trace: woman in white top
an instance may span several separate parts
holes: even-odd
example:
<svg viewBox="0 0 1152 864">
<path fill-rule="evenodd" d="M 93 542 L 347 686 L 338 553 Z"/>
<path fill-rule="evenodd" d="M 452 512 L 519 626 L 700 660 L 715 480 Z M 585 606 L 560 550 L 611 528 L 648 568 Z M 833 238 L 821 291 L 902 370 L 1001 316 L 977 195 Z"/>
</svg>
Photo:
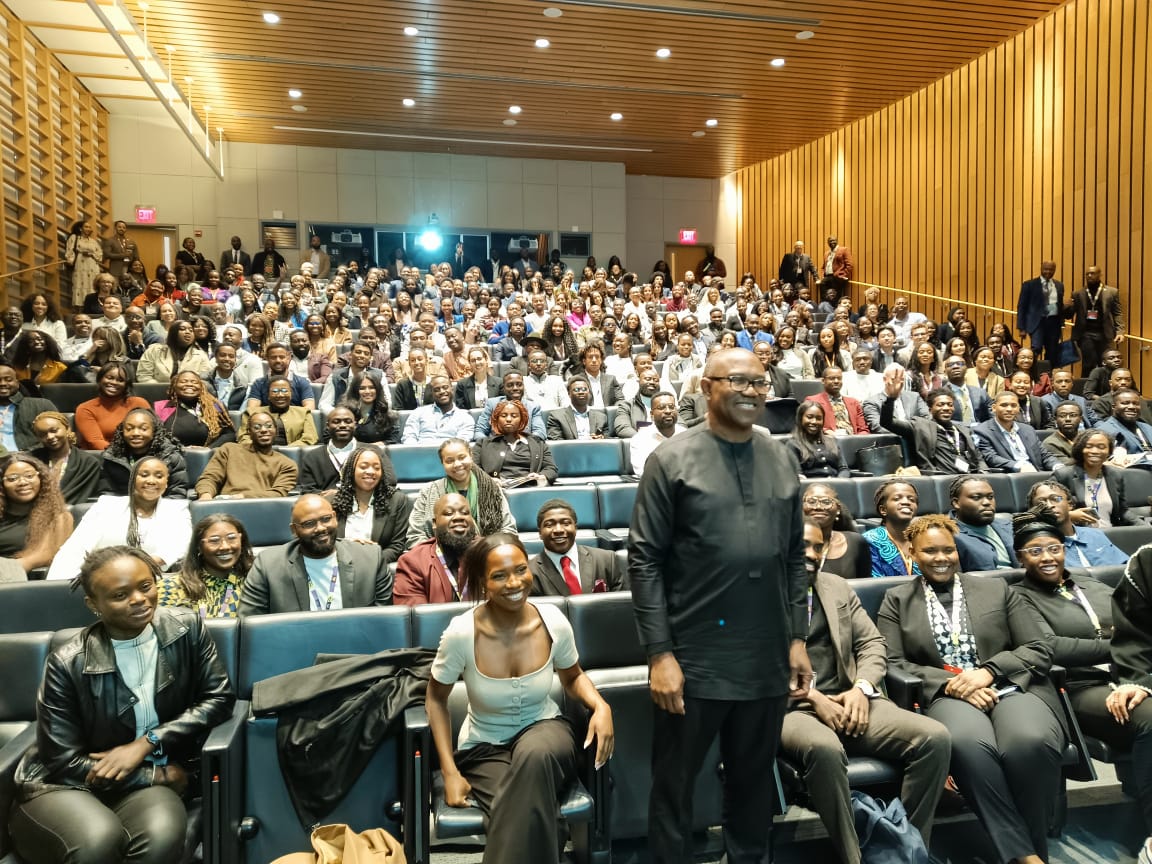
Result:
<svg viewBox="0 0 1152 864">
<path fill-rule="evenodd" d="M 44 294 L 38 292 L 25 297 L 21 304 L 21 308 L 24 318 L 23 330 L 37 330 L 51 336 L 61 346 L 67 339 L 66 327 L 54 302 Z"/>
<path fill-rule="evenodd" d="M 426 707 L 443 777 L 446 803 L 452 807 L 477 806 L 487 815 L 487 839 L 483 860 L 487 864 L 514 862 L 549 864 L 559 861 L 559 800 L 577 776 L 577 731 L 549 695 L 555 672 L 568 695 L 592 711 L 583 748 L 596 744 L 596 768 L 601 768 L 613 754 L 614 736 L 611 711 L 580 666 L 571 626 L 557 607 L 528 603 L 533 580 L 524 546 L 515 534 L 499 533 L 476 540 L 465 553 L 461 563 L 467 596 L 480 604 L 452 620 L 444 632 L 428 685 Z M 447 701 L 455 683 L 462 678 L 468 695 L 468 713 L 460 730 L 458 748 L 454 747 Z"/>
<path fill-rule="evenodd" d="M 103 495 L 91 507 L 57 553 L 48 572 L 47 579 L 71 579 L 77 577 L 87 553 L 110 546 L 124 545 L 140 549 L 156 561 L 161 570 L 172 570 L 191 541 L 192 527 L 188 500 L 163 497 L 168 487 L 169 470 L 162 458 L 151 457 L 139 460 L 133 467 L 128 497 Z"/>
<path fill-rule="evenodd" d="M 790 326 L 786 326 L 776 334 L 777 344 L 776 343 L 777 367 L 794 379 L 811 379 L 815 377 L 811 358 L 807 353 L 796 347 L 796 330 Z"/>
<path fill-rule="evenodd" d="M 398 490 L 394 468 L 389 457 L 382 448 L 369 445 L 357 447 L 343 463 L 332 501 L 333 508 L 338 517 L 338 537 L 368 544 L 376 543 L 384 550 L 386 559 L 390 563 L 396 561 L 406 548 L 406 537 L 413 500 Z"/>
</svg>

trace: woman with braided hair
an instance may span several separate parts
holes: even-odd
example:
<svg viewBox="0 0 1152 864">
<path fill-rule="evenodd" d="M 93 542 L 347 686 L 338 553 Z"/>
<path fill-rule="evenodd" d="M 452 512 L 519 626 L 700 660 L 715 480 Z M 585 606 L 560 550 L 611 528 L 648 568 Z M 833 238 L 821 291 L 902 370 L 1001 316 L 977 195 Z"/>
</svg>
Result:
<svg viewBox="0 0 1152 864">
<path fill-rule="evenodd" d="M 128 496 L 102 495 L 85 514 L 77 527 L 60 548 L 48 572 L 48 579 L 71 579 L 76 577 L 88 552 L 110 546 L 125 545 L 146 552 L 162 570 L 174 569 L 193 535 L 188 499 L 165 497 L 169 484 L 169 470 L 165 460 L 157 456 L 147 456 L 133 463 Z"/>
<path fill-rule="evenodd" d="M 396 561 L 405 550 L 405 540 L 412 506 L 411 500 L 397 489 L 395 473 L 388 455 L 382 450 L 373 446 L 361 446 L 356 449 L 344 463 L 332 503 L 338 518 L 338 537 L 365 543 L 376 543 L 382 548 L 389 563 Z"/>
<path fill-rule="evenodd" d="M 162 424 L 154 412 L 147 408 L 137 408 L 128 412 L 117 428 L 109 445 L 102 455 L 102 467 L 101 494 L 128 496 L 131 488 L 131 476 L 136 462 L 148 456 L 158 457 L 168 466 L 166 497 L 186 499 L 189 484 L 182 446 Z"/>
<path fill-rule="evenodd" d="M 154 406 L 155 412 L 164 428 L 185 447 L 205 448 L 218 446 L 235 440 L 236 431 L 226 407 L 217 399 L 208 386 L 197 373 L 187 370 L 172 376 L 167 399 L 156 402 Z"/>
<path fill-rule="evenodd" d="M 38 459 L 25 453 L 16 453 L 0 458 L 0 582 L 25 580 L 29 571 L 49 565 L 55 551 L 72 530 L 73 520 L 48 466 Z"/>
</svg>

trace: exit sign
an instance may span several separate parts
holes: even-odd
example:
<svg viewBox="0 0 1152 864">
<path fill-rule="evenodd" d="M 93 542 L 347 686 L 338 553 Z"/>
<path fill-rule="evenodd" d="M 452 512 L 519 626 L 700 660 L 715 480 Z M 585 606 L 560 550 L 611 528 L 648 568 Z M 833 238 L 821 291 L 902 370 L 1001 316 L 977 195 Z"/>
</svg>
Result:
<svg viewBox="0 0 1152 864">
<path fill-rule="evenodd" d="M 697 243 L 697 229 L 680 229 L 679 234 L 679 243 L 688 245 Z"/>
<path fill-rule="evenodd" d="M 151 206 L 137 205 L 135 209 L 136 219 L 134 220 L 138 223 L 155 223 L 157 215 L 156 208 Z"/>
</svg>

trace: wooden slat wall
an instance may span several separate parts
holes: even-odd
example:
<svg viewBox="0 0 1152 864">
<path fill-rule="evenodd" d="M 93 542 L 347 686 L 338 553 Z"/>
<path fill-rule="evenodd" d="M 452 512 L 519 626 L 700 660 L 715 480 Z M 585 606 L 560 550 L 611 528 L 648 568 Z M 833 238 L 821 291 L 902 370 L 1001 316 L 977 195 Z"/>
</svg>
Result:
<svg viewBox="0 0 1152 864">
<path fill-rule="evenodd" d="M 73 221 L 89 217 L 102 235 L 110 228 L 109 212 L 111 197 L 107 156 L 108 112 L 8 9 L 0 3 L 0 163 L 2 167 L 3 211 L 0 221 L 0 275 L 52 264 L 61 258 L 66 233 Z M 0 281 L 0 308 L 34 291 L 42 291 L 55 298 L 63 311 L 71 307 L 71 296 L 61 297 L 61 267 L 49 266 Z"/>
<path fill-rule="evenodd" d="M 1143 262 L 1152 259 L 1152 238 L 1143 228 L 1152 214 L 1152 168 L 1145 168 L 1148 121 L 1145 98 L 1152 89 L 1152 68 L 1147 51 L 1152 19 L 1146 0 L 1073 0 L 1029 29 L 925 89 L 795 151 L 734 173 L 741 200 L 737 238 L 738 267 L 766 281 L 796 239 L 805 239 L 814 258 L 822 263 L 825 237 L 832 232 L 855 253 L 857 280 L 888 286 L 892 292 L 919 292 L 930 297 L 912 297 L 913 307 L 943 317 L 953 298 L 1014 311 L 1020 283 L 1038 273 L 1041 258 L 1052 256 L 1068 292 L 1080 286 L 1087 266 L 1102 266 L 1106 283 L 1120 288 L 1132 335 L 1152 337 L 1152 311 L 1143 299 Z M 1127 350 L 1139 380 L 1152 383 L 1152 342 L 1131 340 Z M 976 310 L 971 315 L 982 333 L 998 319 L 1014 326 L 1016 316 Z"/>
</svg>

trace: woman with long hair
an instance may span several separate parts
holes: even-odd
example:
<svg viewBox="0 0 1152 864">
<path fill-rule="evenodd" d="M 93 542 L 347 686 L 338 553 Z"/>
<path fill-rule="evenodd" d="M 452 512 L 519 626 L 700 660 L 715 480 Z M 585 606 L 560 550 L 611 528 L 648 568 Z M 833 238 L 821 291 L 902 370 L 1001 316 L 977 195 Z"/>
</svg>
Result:
<svg viewBox="0 0 1152 864">
<path fill-rule="evenodd" d="M 416 309 L 414 308 L 412 296 L 405 289 L 397 293 L 394 304 L 395 315 L 394 316 L 395 322 L 401 325 L 410 325 L 415 323 Z"/>
<path fill-rule="evenodd" d="M 325 323 L 325 334 L 331 341 L 333 345 L 338 347 L 342 345 L 349 344 L 353 341 L 351 332 L 346 325 L 343 314 L 339 306 L 333 303 L 329 303 L 323 308 L 322 319 Z"/>
<path fill-rule="evenodd" d="M 20 305 L 24 320 L 22 330 L 37 330 L 45 333 L 52 337 L 59 346 L 67 337 L 67 330 L 54 301 L 45 294 L 37 292 L 24 298 Z"/>
<path fill-rule="evenodd" d="M 100 459 L 91 453 L 78 448 L 76 434 L 72 431 L 70 418 L 62 413 L 54 411 L 41 411 L 34 420 L 31 428 L 39 443 L 37 447 L 31 449 L 29 453 L 46 464 L 64 499 L 66 504 L 81 504 L 95 496 L 100 482 L 101 472 Z"/>
<path fill-rule="evenodd" d="M 133 283 L 134 296 L 137 296 L 144 291 L 148 284 L 149 280 L 146 268 L 142 260 L 137 258 L 132 260 L 127 271 L 129 277 Z"/>
<path fill-rule="evenodd" d="M 503 490 L 499 483 L 474 464 L 470 443 L 454 437 L 442 443 L 439 448 L 439 457 L 445 472 L 445 477 L 430 482 L 420 489 L 409 518 L 406 544 L 407 549 L 431 536 L 428 527 L 431 521 L 435 504 L 444 494 L 457 493 L 464 495 L 468 501 L 471 514 L 481 535 L 503 531 L 514 532 L 516 525 Z"/>
<path fill-rule="evenodd" d="M 99 291 L 99 287 L 96 283 L 101 274 L 103 254 L 102 244 L 96 232 L 94 223 L 89 220 L 82 219 L 72 224 L 65 248 L 64 259 L 71 271 L 73 307 L 83 308 L 91 291 Z M 115 287 L 115 279 L 111 285 Z M 93 314 L 101 314 L 97 311 Z"/>
<path fill-rule="evenodd" d="M 392 411 L 390 402 L 383 383 L 376 377 L 370 374 L 360 374 L 352 377 L 340 405 L 349 409 L 353 414 L 356 420 L 355 438 L 362 443 L 373 443 L 396 444 L 400 443 L 400 428 L 397 415 Z"/>
<path fill-rule="evenodd" d="M 571 306 L 571 310 L 566 317 L 570 330 L 574 331 L 592 322 L 586 311 L 586 304 L 584 299 L 580 297 L 574 297 Z"/>
<path fill-rule="evenodd" d="M 841 456 L 835 437 L 824 431 L 824 412 L 821 405 L 811 402 L 801 402 L 797 409 L 794 429 L 787 443 L 796 454 L 800 464 L 800 473 L 806 478 L 851 477 L 851 472 Z"/>
<path fill-rule="evenodd" d="M 201 618 L 236 618 L 245 580 L 256 557 L 246 528 L 237 517 L 226 513 L 213 513 L 202 518 L 192 529 L 191 539 L 179 571 L 164 576 L 159 587 L 158 604 L 163 607 L 184 607 L 198 612 Z"/>
<path fill-rule="evenodd" d="M 973 366 L 967 370 L 965 377 L 966 386 L 979 386 L 986 391 L 990 399 L 994 399 L 1005 387 L 1004 378 L 992 370 L 997 360 L 995 353 L 991 348 L 984 347 L 977 350 L 974 356 Z"/>
<path fill-rule="evenodd" d="M 871 575 L 875 577 L 905 575 L 920 575 L 919 566 L 913 556 L 911 543 L 904 534 L 918 512 L 918 491 L 910 483 L 900 480 L 890 480 L 882 483 L 876 490 L 874 497 L 875 507 L 881 518 L 881 525 L 864 532 L 863 537 L 870 547 L 871 559 Z"/>
<path fill-rule="evenodd" d="M 852 369 L 851 358 L 847 351 L 842 348 L 840 335 L 832 327 L 824 327 L 819 331 L 817 344 L 812 351 L 812 366 L 814 377 L 821 378 L 825 369 L 834 365 L 844 371 Z"/>
<path fill-rule="evenodd" d="M 3 568 L 0 581 L 12 581 L 29 572 L 49 565 L 57 551 L 73 529 L 73 518 L 63 498 L 57 481 L 45 463 L 27 453 L 15 453 L 0 457 L 0 558 L 13 559 L 20 567 Z"/>
<path fill-rule="evenodd" d="M 797 346 L 795 329 L 790 326 L 783 326 L 778 332 L 776 338 L 776 366 L 791 378 L 796 379 L 811 379 L 815 377 L 812 360 L 808 353 Z"/>
<path fill-rule="evenodd" d="M 389 563 L 396 561 L 405 550 L 405 543 L 412 503 L 410 498 L 398 490 L 391 460 L 383 449 L 372 446 L 360 446 L 352 453 L 342 467 L 332 504 L 338 518 L 338 537 L 376 544 L 382 548 Z"/>
<path fill-rule="evenodd" d="M 145 407 L 133 409 L 127 413 L 102 456 L 102 469 L 101 494 L 128 495 L 132 487 L 133 470 L 137 462 L 147 457 L 159 457 L 168 468 L 166 496 L 181 499 L 186 498 L 189 485 L 182 445 L 165 429 L 151 409 Z"/>
<path fill-rule="evenodd" d="M 206 357 L 210 358 L 214 356 L 217 343 L 215 323 L 208 317 L 204 315 L 191 316 L 189 321 L 193 324 L 194 346 L 204 353 Z"/>
<path fill-rule="evenodd" d="M 1048 372 L 1042 372 L 1037 369 L 1035 356 L 1035 352 L 1030 348 L 1022 348 L 1016 353 L 1015 366 L 1015 372 L 1027 372 L 1033 384 L 1032 395 L 1043 396 L 1052 392 L 1051 378 Z"/>
<path fill-rule="evenodd" d="M 329 334 L 324 316 L 314 312 L 307 316 L 304 322 L 303 329 L 308 338 L 310 355 L 322 355 L 327 357 L 333 365 L 337 362 L 337 349 L 336 344 Z"/>
<path fill-rule="evenodd" d="M 149 409 L 148 401 L 132 394 L 133 375 L 130 367 L 124 360 L 115 360 L 102 365 L 96 375 L 97 396 L 78 405 L 75 412 L 74 421 L 80 447 L 89 450 L 103 450 L 108 447 L 125 416 L 133 409 Z"/>
<path fill-rule="evenodd" d="M 85 377 L 90 381 L 95 381 L 95 370 L 99 370 L 106 364 L 117 361 L 123 362 L 129 359 L 126 342 L 120 332 L 113 327 L 103 326 L 94 328 L 91 334 L 91 345 L 81 358 L 81 366 L 87 366 Z"/>
<path fill-rule="evenodd" d="M 9 363 L 19 380 L 28 382 L 35 387 L 59 381 L 68 369 L 68 364 L 63 362 L 57 342 L 48 333 L 38 330 L 24 330 L 14 343 Z"/>
<path fill-rule="evenodd" d="M 917 346 L 911 359 L 912 385 L 922 398 L 926 398 L 929 393 L 943 386 L 945 380 L 938 370 L 938 356 L 936 350 L 930 342 L 924 342 Z"/>
<path fill-rule="evenodd" d="M 646 338 L 642 321 L 640 315 L 636 313 L 630 313 L 626 315 L 619 332 L 623 333 L 629 337 L 632 346 L 637 346 L 645 344 Z"/>
<path fill-rule="evenodd" d="M 958 356 L 964 359 L 966 367 L 971 367 L 974 363 L 971 347 L 967 341 L 962 336 L 954 336 L 945 344 L 945 359 L 949 356 Z"/>
<path fill-rule="evenodd" d="M 87 512 L 57 553 L 48 572 L 48 579 L 74 579 L 79 572 L 85 556 L 94 551 L 108 546 L 123 545 L 142 550 L 164 571 L 175 567 L 187 546 L 192 533 L 189 503 L 185 496 L 169 497 L 169 470 L 165 460 L 154 455 L 137 460 L 132 467 L 126 494 L 102 494 Z"/>
<path fill-rule="evenodd" d="M 566 319 L 560 315 L 553 315 L 546 320 L 542 333 L 543 338 L 547 344 L 546 352 L 551 360 L 563 363 L 572 363 L 577 357 L 579 353 L 574 332 Z"/>
<path fill-rule="evenodd" d="M 216 447 L 235 440 L 236 430 L 226 407 L 215 397 L 207 383 L 195 372 L 185 370 L 174 375 L 171 380 L 166 400 L 157 401 L 154 406 L 155 413 L 166 430 L 185 447 L 203 448 Z"/>
<path fill-rule="evenodd" d="M 857 347 L 874 353 L 878 347 L 878 342 L 876 338 L 876 325 L 873 320 L 862 316 L 857 322 L 856 326 L 857 330 Z"/>
<path fill-rule="evenodd" d="M 182 320 L 173 323 L 168 332 L 165 343 L 153 345 L 146 349 L 137 366 L 137 381 L 141 383 L 167 383 L 176 372 L 188 370 L 202 375 L 210 371 L 214 367 L 206 352 L 196 345 L 196 335 L 193 322 Z"/>
<path fill-rule="evenodd" d="M 271 328 L 265 315 L 261 313 L 253 313 L 244 320 L 247 333 L 243 343 L 243 349 L 256 356 L 262 358 L 265 346 L 275 341 L 271 334 Z"/>
</svg>

